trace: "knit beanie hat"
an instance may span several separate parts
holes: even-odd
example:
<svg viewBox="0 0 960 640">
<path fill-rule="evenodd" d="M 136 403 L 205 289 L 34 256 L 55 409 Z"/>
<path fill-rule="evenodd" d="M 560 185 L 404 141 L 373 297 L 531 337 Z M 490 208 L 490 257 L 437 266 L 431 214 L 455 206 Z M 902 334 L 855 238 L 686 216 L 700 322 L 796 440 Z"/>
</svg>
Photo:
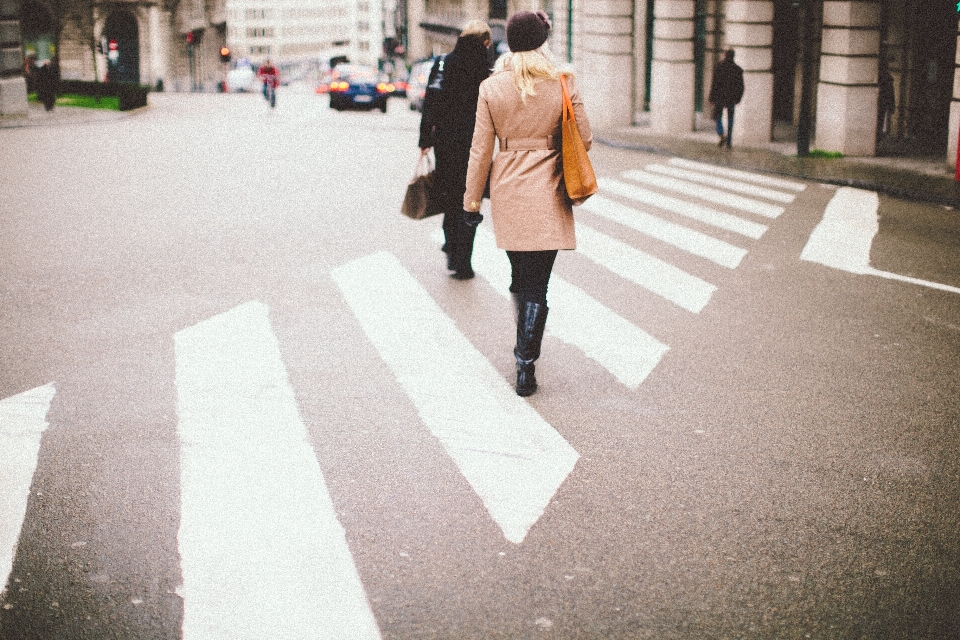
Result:
<svg viewBox="0 0 960 640">
<path fill-rule="evenodd" d="M 542 11 L 521 11 L 516 13 L 509 19 L 506 29 L 508 46 L 513 53 L 536 50 L 547 40 L 551 25 L 547 14 Z"/>
</svg>

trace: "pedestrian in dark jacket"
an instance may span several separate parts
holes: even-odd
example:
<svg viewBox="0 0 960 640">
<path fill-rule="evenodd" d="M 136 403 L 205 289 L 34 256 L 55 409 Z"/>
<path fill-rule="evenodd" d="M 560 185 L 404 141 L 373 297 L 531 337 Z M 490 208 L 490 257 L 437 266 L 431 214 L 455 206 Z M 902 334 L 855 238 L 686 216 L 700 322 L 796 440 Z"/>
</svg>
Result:
<svg viewBox="0 0 960 640">
<path fill-rule="evenodd" d="M 56 73 L 48 59 L 39 68 L 36 73 L 36 79 L 37 97 L 43 104 L 47 111 L 52 111 L 56 100 L 58 82 L 57 81 Z"/>
<path fill-rule="evenodd" d="M 434 195 L 438 209 L 443 213 L 444 250 L 447 254 L 447 264 L 453 278 L 464 280 L 474 277 L 471 260 L 476 227 L 465 224 L 462 204 L 475 122 L 480 83 L 491 75 L 488 52 L 491 42 L 490 27 L 482 21 L 471 21 L 463 29 L 452 52 L 436 61 L 430 75 L 432 81 L 442 69 L 442 79 L 439 90 L 429 88 L 424 101 L 420 132 L 419 148 L 424 155 L 433 147 L 436 163 L 434 182 Z"/>
<path fill-rule="evenodd" d="M 708 100 L 713 106 L 712 116 L 716 123 L 716 131 L 720 138 L 718 146 L 731 148 L 735 106 L 741 101 L 744 92 L 743 69 L 734 62 L 734 51 L 730 49 L 724 52 L 724 58 L 714 68 Z M 727 112 L 727 127 L 725 136 L 723 124 L 723 112 L 725 108 Z"/>
</svg>

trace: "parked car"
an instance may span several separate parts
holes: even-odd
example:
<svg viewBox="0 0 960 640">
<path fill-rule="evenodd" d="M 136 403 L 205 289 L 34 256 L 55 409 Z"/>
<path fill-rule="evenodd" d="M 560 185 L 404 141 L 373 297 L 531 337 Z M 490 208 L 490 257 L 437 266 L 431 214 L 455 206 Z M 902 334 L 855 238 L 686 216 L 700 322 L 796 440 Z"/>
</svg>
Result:
<svg viewBox="0 0 960 640">
<path fill-rule="evenodd" d="M 430 71 L 434 63 L 435 58 L 428 58 L 430 59 L 421 60 L 413 64 L 407 82 L 407 95 L 410 110 L 422 111 L 423 103 Z"/>
<path fill-rule="evenodd" d="M 342 64 L 335 67 L 333 75 L 329 84 L 330 108 L 337 110 L 353 108 L 371 110 L 377 108 L 386 114 L 388 101 L 394 87 L 384 79 L 375 67 L 363 65 Z"/>
<path fill-rule="evenodd" d="M 315 93 L 320 94 L 324 94 L 329 93 L 330 87 L 330 83 L 333 78 L 333 74 L 332 70 L 326 70 L 319 73 L 319 75 L 315 89 Z"/>
</svg>

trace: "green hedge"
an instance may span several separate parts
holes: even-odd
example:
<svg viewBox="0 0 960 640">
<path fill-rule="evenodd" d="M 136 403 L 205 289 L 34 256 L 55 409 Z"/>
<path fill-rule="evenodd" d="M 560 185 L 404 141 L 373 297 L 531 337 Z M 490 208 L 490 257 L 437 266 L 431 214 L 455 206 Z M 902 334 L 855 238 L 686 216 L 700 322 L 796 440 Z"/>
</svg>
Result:
<svg viewBox="0 0 960 640">
<path fill-rule="evenodd" d="M 61 80 L 58 87 L 58 94 L 74 94 L 95 97 L 93 98 L 114 97 L 119 98 L 119 110 L 124 111 L 139 108 L 147 105 L 147 95 L 151 89 L 148 86 L 125 82 L 98 82 L 75 80 Z"/>
</svg>

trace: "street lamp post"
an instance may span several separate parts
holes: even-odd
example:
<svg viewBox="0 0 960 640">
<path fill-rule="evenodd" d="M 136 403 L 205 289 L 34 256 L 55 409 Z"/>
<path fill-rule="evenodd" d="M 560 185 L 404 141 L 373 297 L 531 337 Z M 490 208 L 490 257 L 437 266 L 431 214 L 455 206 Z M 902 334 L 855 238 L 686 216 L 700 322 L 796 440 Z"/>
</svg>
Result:
<svg viewBox="0 0 960 640">
<path fill-rule="evenodd" d="M 812 121 L 813 69 L 814 64 L 813 49 L 815 21 L 814 10 L 814 0 L 799 0 L 801 8 L 802 42 L 801 96 L 797 134 L 797 156 L 806 157 L 810 152 L 810 140 L 812 132 Z"/>
</svg>

